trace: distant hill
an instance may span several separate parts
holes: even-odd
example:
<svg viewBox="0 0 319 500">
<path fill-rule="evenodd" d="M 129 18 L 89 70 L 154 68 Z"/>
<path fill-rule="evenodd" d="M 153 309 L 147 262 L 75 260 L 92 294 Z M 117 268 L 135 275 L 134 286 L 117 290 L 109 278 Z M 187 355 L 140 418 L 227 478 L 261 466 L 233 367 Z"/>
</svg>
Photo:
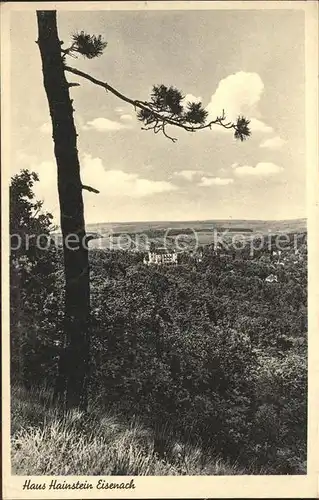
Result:
<svg viewBox="0 0 319 500">
<path fill-rule="evenodd" d="M 271 221 L 267 220 L 219 219 L 214 220 L 192 221 L 167 221 L 123 222 L 87 224 L 87 233 L 90 237 L 90 248 L 118 248 L 130 250 L 138 249 L 143 251 L 147 249 L 150 242 L 154 242 L 157 245 L 163 245 L 163 237 L 168 245 L 174 242 L 174 238 L 178 237 L 186 242 L 196 241 L 198 245 L 206 245 L 211 244 L 214 232 L 232 235 L 240 233 L 247 238 L 252 238 L 257 234 L 302 233 L 307 232 L 307 219 L 279 220 Z M 61 243 L 61 233 L 57 232 L 54 236 L 57 242 Z"/>
<path fill-rule="evenodd" d="M 169 221 L 125 222 L 104 223 L 88 224 L 86 229 L 90 232 L 107 233 L 111 231 L 117 233 L 137 233 L 146 232 L 150 230 L 158 230 L 165 231 L 168 229 L 184 229 L 191 228 L 200 232 L 204 230 L 223 229 L 229 228 L 232 232 L 236 229 L 244 231 L 253 232 L 302 232 L 307 231 L 307 219 L 303 218 L 304 219 L 278 220 L 273 221 L 269 220 L 217 219 L 198 221 Z"/>
</svg>

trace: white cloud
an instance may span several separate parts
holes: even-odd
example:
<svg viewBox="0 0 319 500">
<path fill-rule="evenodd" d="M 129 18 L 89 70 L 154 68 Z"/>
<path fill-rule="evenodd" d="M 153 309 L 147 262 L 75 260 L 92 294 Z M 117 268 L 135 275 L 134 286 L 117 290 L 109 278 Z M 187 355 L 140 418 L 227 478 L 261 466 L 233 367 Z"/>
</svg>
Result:
<svg viewBox="0 0 319 500">
<path fill-rule="evenodd" d="M 120 120 L 124 121 L 125 122 L 131 122 L 133 120 L 133 116 L 130 114 L 124 114 L 120 116 Z"/>
<path fill-rule="evenodd" d="M 120 123 L 116 121 L 111 120 L 107 118 L 99 117 L 100 118 L 95 118 L 94 120 L 87 122 L 88 123 L 82 127 L 86 130 L 92 130 L 92 129 L 100 132 L 111 131 L 118 131 L 124 129 L 130 128 L 131 127 L 127 124 Z"/>
<path fill-rule="evenodd" d="M 250 128 L 252 132 L 271 133 L 273 132 L 273 128 L 271 126 L 267 125 L 262 121 L 258 119 L 254 118 L 251 118 L 249 128 Z"/>
<path fill-rule="evenodd" d="M 105 170 L 101 158 L 94 158 L 89 155 L 84 155 L 82 162 L 83 168 L 82 175 L 83 183 L 94 186 L 98 182 L 98 188 L 104 193 L 111 197 L 126 196 L 137 198 L 152 195 L 158 193 L 173 191 L 177 189 L 177 187 L 171 183 L 166 181 L 155 181 L 142 178 L 136 173 L 128 173 L 117 169 Z"/>
<path fill-rule="evenodd" d="M 86 222 L 95 222 L 106 216 L 102 214 L 104 213 L 110 203 L 115 203 L 116 199 L 127 197 L 135 199 L 142 198 L 155 195 L 159 193 L 169 193 L 179 189 L 173 183 L 162 180 L 152 180 L 141 177 L 136 173 L 129 173 L 119 169 L 106 170 L 101 159 L 84 153 L 80 160 L 81 166 L 81 177 L 83 184 L 91 186 L 99 190 L 99 194 L 94 194 L 83 191 L 85 206 Z M 44 210 L 52 212 L 55 218 L 55 223 L 59 224 L 59 207 L 57 187 L 57 168 L 54 162 L 47 161 L 39 164 L 33 164 L 31 170 L 35 171 L 39 174 L 40 182 L 35 183 L 34 189 L 37 199 L 44 200 Z"/>
<path fill-rule="evenodd" d="M 43 210 L 52 213 L 54 217 L 54 223 L 59 224 L 60 217 L 59 210 L 59 206 L 57 182 L 57 167 L 54 161 L 44 161 L 39 163 L 34 163 L 30 165 L 29 170 L 34 171 L 39 175 L 39 182 L 35 182 L 33 189 L 36 199 L 40 200 L 44 202 Z"/>
<path fill-rule="evenodd" d="M 128 113 L 123 113 L 119 118 L 121 122 L 102 117 L 96 118 L 90 121 L 85 124 L 80 124 L 80 127 L 86 130 L 95 130 L 99 132 L 112 131 L 119 131 L 119 130 L 131 128 L 133 119 L 132 115 Z M 52 126 L 50 122 L 46 122 L 39 127 L 40 131 L 46 134 L 52 134 Z"/>
<path fill-rule="evenodd" d="M 278 136 L 272 138 L 264 140 L 260 145 L 261 148 L 266 148 L 274 150 L 281 149 L 281 147 L 288 141 L 286 141 L 282 139 Z"/>
<path fill-rule="evenodd" d="M 250 129 L 254 132 L 269 133 L 273 131 L 271 127 L 259 119 L 260 115 L 258 105 L 264 90 L 264 84 L 260 76 L 256 73 L 241 71 L 230 75 L 220 81 L 216 90 L 206 108 L 209 114 L 208 119 L 214 119 L 218 116 L 221 116 L 224 110 L 227 120 L 235 122 L 240 114 L 250 120 Z M 223 127 L 217 125 L 212 128 L 221 132 L 228 132 Z"/>
<path fill-rule="evenodd" d="M 45 122 L 39 127 L 40 131 L 46 134 L 51 134 L 52 136 L 52 124 L 49 122 Z"/>
<path fill-rule="evenodd" d="M 218 115 L 221 115 L 224 108 L 226 114 L 229 119 L 234 120 L 239 114 L 243 114 L 248 117 L 257 114 L 257 105 L 260 99 L 264 89 L 264 85 L 260 77 L 257 73 L 250 73 L 242 71 L 230 75 L 220 81 L 214 94 L 212 95 L 211 100 L 206 109 L 209 113 L 210 117 L 214 118 Z"/>
<path fill-rule="evenodd" d="M 231 178 L 210 177 L 209 177 L 203 177 L 198 185 L 199 186 L 204 187 L 208 187 L 213 185 L 217 185 L 221 186 L 230 184 L 234 182 L 235 181 Z"/>
<path fill-rule="evenodd" d="M 175 172 L 174 171 L 174 175 L 180 177 L 181 177 L 189 181 L 192 181 L 194 177 L 203 173 L 203 171 L 201 170 L 181 170 L 183 171 Z"/>
<path fill-rule="evenodd" d="M 269 162 L 259 162 L 255 167 L 246 165 L 244 166 L 238 166 L 234 169 L 237 176 L 242 177 L 250 176 L 257 177 L 267 177 L 278 174 L 283 171 L 283 168 L 273 163 Z"/>
</svg>

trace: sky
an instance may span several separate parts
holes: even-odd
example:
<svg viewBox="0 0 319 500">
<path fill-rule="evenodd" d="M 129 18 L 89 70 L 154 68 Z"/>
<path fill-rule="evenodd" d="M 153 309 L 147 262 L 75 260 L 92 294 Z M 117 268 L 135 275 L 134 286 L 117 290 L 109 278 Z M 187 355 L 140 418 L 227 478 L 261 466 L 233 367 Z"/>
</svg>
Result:
<svg viewBox="0 0 319 500">
<path fill-rule="evenodd" d="M 72 33 L 83 30 L 96 35 L 101 34 L 108 43 L 103 56 L 90 60 L 69 58 L 68 64 L 105 81 L 132 99 L 148 100 L 153 84 L 175 85 L 190 100 L 200 99 L 212 119 L 224 109 L 230 120 L 243 113 L 251 122 L 252 137 L 243 142 L 235 140 L 232 132 L 218 127 L 193 133 L 172 129 L 168 132 L 179 140 L 174 143 L 160 134 L 142 130 L 133 108 L 116 97 L 89 82 L 67 73 L 67 80 L 81 85 L 70 89 L 77 131 L 82 182 L 100 190 L 100 195 L 84 192 L 86 223 L 123 221 L 233 219 L 288 219 L 306 217 L 305 93 L 304 12 L 300 10 L 165 10 L 150 11 L 142 9 L 138 11 L 58 11 L 58 28 L 60 38 L 68 47 Z M 11 147 L 11 175 L 23 168 L 38 172 L 40 179 L 35 188 L 36 194 L 59 223 L 56 169 L 49 112 L 43 84 L 40 55 L 36 42 L 37 36 L 36 13 L 31 11 L 16 11 L 11 16 Z"/>
</svg>

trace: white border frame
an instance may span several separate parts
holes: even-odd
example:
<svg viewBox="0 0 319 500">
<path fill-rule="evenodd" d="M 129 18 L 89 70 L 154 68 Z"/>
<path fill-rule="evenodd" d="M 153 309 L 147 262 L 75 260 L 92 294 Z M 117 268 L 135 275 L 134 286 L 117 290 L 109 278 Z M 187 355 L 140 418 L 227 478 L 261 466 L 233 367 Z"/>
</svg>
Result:
<svg viewBox="0 0 319 500">
<path fill-rule="evenodd" d="M 1 104 L 2 126 L 2 167 L 1 171 L 2 199 L 1 211 L 2 229 L 2 347 L 3 361 L 2 365 L 3 451 L 3 488 L 4 499 L 11 500 L 15 499 L 80 498 L 203 498 L 305 498 L 318 496 L 319 445 L 318 438 L 319 410 L 319 344 L 317 334 L 319 327 L 319 288 L 317 283 L 319 275 L 319 234 L 318 229 L 319 205 L 318 132 L 318 4 L 316 0 L 305 1 L 261 1 L 161 2 L 67 2 L 63 3 L 55 2 L 6 3 L 1 5 L 1 33 L 2 97 Z M 9 359 L 9 261 L 8 257 L 9 241 L 9 208 L 7 187 L 9 183 L 10 121 L 10 40 L 9 29 L 11 13 L 21 10 L 33 11 L 37 9 L 49 9 L 73 11 L 112 10 L 187 10 L 217 10 L 276 9 L 283 10 L 296 9 L 305 11 L 306 27 L 306 123 L 307 179 L 308 245 L 308 272 L 309 338 L 308 361 L 309 373 L 308 396 L 308 473 L 303 476 L 205 476 L 163 477 L 134 477 L 136 487 L 134 490 L 91 490 L 23 491 L 22 486 L 26 478 L 38 483 L 49 482 L 52 476 L 12 476 L 10 458 L 10 404 Z M 61 481 L 86 480 L 96 484 L 99 478 L 87 476 L 63 476 L 55 478 Z M 117 482 L 131 480 L 128 476 L 123 477 L 116 476 L 107 480 Z"/>
</svg>

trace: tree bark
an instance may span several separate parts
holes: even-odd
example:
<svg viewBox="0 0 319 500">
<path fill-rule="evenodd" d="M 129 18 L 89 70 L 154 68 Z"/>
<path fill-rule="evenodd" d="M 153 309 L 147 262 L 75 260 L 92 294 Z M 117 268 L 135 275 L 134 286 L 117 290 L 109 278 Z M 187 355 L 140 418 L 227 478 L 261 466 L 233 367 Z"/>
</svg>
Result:
<svg viewBox="0 0 319 500">
<path fill-rule="evenodd" d="M 66 341 L 65 350 L 61 358 L 58 390 L 62 395 L 67 409 L 77 407 L 86 410 L 87 406 L 87 386 L 89 359 L 89 327 L 90 305 L 89 274 L 88 253 L 85 229 L 84 211 L 77 144 L 77 136 L 73 118 L 73 108 L 69 93 L 69 85 L 65 76 L 63 59 L 61 51 L 61 43 L 58 36 L 56 17 L 56 11 L 37 11 L 38 29 L 38 44 L 41 55 L 44 86 L 48 100 L 53 130 L 54 150 L 57 166 L 58 187 L 63 243 L 65 279 L 65 320 L 64 324 Z"/>
</svg>

